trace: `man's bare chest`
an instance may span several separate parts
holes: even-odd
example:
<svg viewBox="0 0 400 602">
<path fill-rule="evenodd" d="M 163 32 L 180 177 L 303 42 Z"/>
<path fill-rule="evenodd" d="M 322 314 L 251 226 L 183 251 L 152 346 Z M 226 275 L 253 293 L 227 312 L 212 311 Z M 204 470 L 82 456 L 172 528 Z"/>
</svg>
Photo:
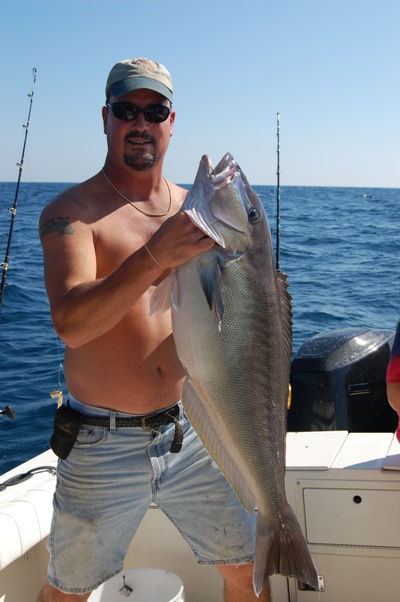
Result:
<svg viewBox="0 0 400 602">
<path fill-rule="evenodd" d="M 129 257 L 149 241 L 152 236 L 161 225 L 164 220 L 140 215 L 136 216 L 133 208 L 128 206 L 101 220 L 97 223 L 94 232 L 94 241 L 96 252 L 98 278 L 107 275 L 119 266 Z"/>
</svg>

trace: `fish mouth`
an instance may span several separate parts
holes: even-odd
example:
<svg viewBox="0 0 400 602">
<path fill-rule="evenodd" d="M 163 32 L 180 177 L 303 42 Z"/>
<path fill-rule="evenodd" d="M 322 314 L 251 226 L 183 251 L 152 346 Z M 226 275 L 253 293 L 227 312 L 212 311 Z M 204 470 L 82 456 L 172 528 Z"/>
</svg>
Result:
<svg viewBox="0 0 400 602">
<path fill-rule="evenodd" d="M 230 153 L 226 153 L 214 169 L 209 158 L 206 156 L 209 171 L 208 176 L 213 186 L 217 189 L 233 181 L 235 177 L 238 172 L 238 167 L 233 157 Z"/>
<path fill-rule="evenodd" d="M 226 185 L 235 185 L 235 179 L 241 178 L 241 172 L 239 167 L 233 157 L 230 153 L 226 153 L 219 163 L 214 168 L 208 155 L 204 155 L 201 159 L 196 183 L 201 186 L 202 192 L 199 191 L 198 202 L 194 196 L 192 206 L 185 209 L 185 211 L 192 222 L 208 236 L 218 245 L 224 249 L 230 248 L 222 229 L 218 227 L 222 225 L 234 230 L 239 233 L 244 233 L 243 228 L 221 208 L 215 205 L 213 207 L 209 205 L 206 210 L 201 200 L 203 194 L 212 197 L 216 190 L 222 189 Z"/>
<path fill-rule="evenodd" d="M 213 189 L 219 189 L 225 186 L 230 185 L 237 186 L 242 177 L 241 171 L 233 156 L 229 153 L 226 153 L 214 169 L 210 160 L 206 155 L 206 160 L 209 170 L 208 177 Z M 218 223 L 222 223 L 240 233 L 244 233 L 243 227 L 238 224 L 234 217 L 229 215 L 217 206 L 211 208 L 211 212 L 215 218 L 211 225 Z M 244 205 L 243 207 L 243 212 L 246 212 Z M 220 245 L 222 246 L 226 247 L 226 245 Z"/>
</svg>

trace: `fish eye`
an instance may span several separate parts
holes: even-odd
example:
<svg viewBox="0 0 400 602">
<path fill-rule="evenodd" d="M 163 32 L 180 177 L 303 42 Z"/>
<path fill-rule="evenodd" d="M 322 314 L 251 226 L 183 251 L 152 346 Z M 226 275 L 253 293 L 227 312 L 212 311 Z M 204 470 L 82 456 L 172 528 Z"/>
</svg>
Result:
<svg viewBox="0 0 400 602">
<path fill-rule="evenodd" d="M 259 212 L 255 207 L 251 207 L 248 212 L 248 219 L 250 223 L 254 223 L 258 221 L 260 217 L 260 213 Z"/>
</svg>

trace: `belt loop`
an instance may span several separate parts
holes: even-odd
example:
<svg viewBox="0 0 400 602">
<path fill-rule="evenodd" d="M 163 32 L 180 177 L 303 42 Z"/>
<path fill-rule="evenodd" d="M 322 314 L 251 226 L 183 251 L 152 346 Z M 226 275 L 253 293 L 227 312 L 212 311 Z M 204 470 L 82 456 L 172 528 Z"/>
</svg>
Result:
<svg viewBox="0 0 400 602">
<path fill-rule="evenodd" d="M 109 428 L 110 432 L 115 432 L 116 430 L 116 412 L 110 412 L 110 423 Z"/>
</svg>

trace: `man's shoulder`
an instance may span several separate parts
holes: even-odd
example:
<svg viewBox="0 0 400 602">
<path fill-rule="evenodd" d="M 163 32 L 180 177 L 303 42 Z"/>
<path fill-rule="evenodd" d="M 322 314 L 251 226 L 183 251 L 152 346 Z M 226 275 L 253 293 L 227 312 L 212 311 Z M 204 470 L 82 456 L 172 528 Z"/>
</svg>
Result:
<svg viewBox="0 0 400 602">
<path fill-rule="evenodd" d="M 188 190 L 179 184 L 169 183 L 170 187 L 175 203 L 179 205 L 180 206 L 182 205 L 185 199 L 188 192 Z"/>
<path fill-rule="evenodd" d="M 61 212 L 67 212 L 75 217 L 83 216 L 90 206 L 92 205 L 93 199 L 96 195 L 96 190 L 95 177 L 80 183 L 72 186 L 64 190 L 47 204 L 42 211 L 42 219 Z"/>
</svg>

